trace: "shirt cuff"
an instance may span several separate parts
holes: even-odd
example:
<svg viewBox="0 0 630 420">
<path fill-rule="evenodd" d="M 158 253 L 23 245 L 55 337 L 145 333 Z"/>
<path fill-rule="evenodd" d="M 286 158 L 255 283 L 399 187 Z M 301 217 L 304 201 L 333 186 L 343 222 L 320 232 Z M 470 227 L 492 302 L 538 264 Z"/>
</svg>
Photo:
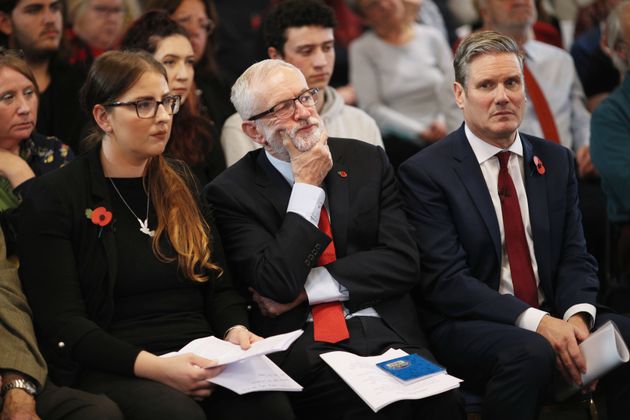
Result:
<svg viewBox="0 0 630 420">
<path fill-rule="evenodd" d="M 515 323 L 516 326 L 530 331 L 536 332 L 541 319 L 549 313 L 535 308 L 528 308 L 518 317 Z"/>
<path fill-rule="evenodd" d="M 318 226 L 321 208 L 323 206 L 325 199 L 325 194 L 323 189 L 313 185 L 302 183 L 295 183 L 293 186 L 287 209 L 287 212 L 293 212 L 303 217 L 315 226 Z"/>
<path fill-rule="evenodd" d="M 587 321 L 589 328 L 589 330 L 593 328 L 596 316 L 596 310 L 595 306 L 587 303 L 578 304 L 574 305 L 567 310 L 564 315 L 562 319 L 566 321 L 574 315 L 581 312 L 589 315 L 590 316 Z"/>
<path fill-rule="evenodd" d="M 311 269 L 304 285 L 308 300 L 310 305 L 313 305 L 321 303 L 339 301 L 345 301 L 349 299 L 349 293 L 347 288 L 341 285 L 333 278 L 325 267 L 316 267 Z"/>
</svg>

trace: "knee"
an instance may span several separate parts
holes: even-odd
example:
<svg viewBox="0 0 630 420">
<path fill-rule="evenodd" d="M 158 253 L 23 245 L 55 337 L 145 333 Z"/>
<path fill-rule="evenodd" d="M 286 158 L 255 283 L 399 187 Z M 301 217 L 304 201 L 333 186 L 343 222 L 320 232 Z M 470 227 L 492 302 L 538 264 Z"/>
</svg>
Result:
<svg viewBox="0 0 630 420">
<path fill-rule="evenodd" d="M 498 368 L 508 374 L 517 376 L 522 379 L 525 383 L 539 383 L 542 385 L 549 383 L 555 368 L 555 353 L 549 342 L 539 334 L 529 334 L 516 346 L 510 347 L 501 353 L 498 362 Z"/>
<path fill-rule="evenodd" d="M 95 395 L 91 400 L 89 405 L 88 405 L 81 410 L 81 418 L 88 418 L 92 420 L 123 420 L 125 418 L 117 404 L 105 395 Z"/>
<path fill-rule="evenodd" d="M 188 419 L 186 420 L 206 420 L 206 416 L 201 406 L 191 398 L 181 393 L 181 398 L 170 398 L 161 402 L 154 402 L 147 404 L 141 409 L 142 413 L 137 418 L 157 420 Z"/>
</svg>

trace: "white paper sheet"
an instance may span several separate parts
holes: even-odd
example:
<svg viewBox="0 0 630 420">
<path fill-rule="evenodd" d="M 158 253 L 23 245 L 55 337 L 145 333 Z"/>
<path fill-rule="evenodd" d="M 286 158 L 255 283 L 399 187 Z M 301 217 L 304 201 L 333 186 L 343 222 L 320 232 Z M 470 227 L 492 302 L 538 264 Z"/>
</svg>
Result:
<svg viewBox="0 0 630 420">
<path fill-rule="evenodd" d="M 433 376 L 426 379 L 408 384 L 402 384 L 376 366 L 377 363 L 408 354 L 401 349 L 390 349 L 380 356 L 364 357 L 358 356 L 351 353 L 339 351 L 331 352 L 320 355 L 323 360 L 334 369 L 351 388 L 376 412 L 385 406 L 396 401 L 405 400 L 419 399 L 435 395 L 459 387 L 461 380 L 445 373 Z"/>
<path fill-rule="evenodd" d="M 247 350 L 242 350 L 239 346 L 217 338 L 212 336 L 197 339 L 192 341 L 177 352 L 168 353 L 161 357 L 167 357 L 187 353 L 192 353 L 202 357 L 216 361 L 218 363 L 212 366 L 220 366 L 253 357 L 286 350 L 303 332 L 303 330 L 295 330 L 295 331 L 283 334 L 272 336 L 255 343 Z"/>
<path fill-rule="evenodd" d="M 259 356 L 233 363 L 228 365 L 223 372 L 208 381 L 229 389 L 241 395 L 246 393 L 258 391 L 301 391 L 303 388 L 270 360 L 265 356 Z"/>
<path fill-rule="evenodd" d="M 587 372 L 581 376 L 584 384 L 588 384 L 594 380 L 599 378 L 622 363 L 626 363 L 630 359 L 630 355 L 626 344 L 612 321 L 609 321 L 601 327 L 580 344 L 580 348 L 586 360 L 587 368 Z"/>
</svg>

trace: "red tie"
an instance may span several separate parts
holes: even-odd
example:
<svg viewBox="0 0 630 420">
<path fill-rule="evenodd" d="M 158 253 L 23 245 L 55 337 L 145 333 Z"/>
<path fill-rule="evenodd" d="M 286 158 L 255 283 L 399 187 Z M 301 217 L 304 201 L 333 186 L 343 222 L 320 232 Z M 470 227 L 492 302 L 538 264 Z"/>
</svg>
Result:
<svg viewBox="0 0 630 420">
<path fill-rule="evenodd" d="M 537 116 L 543 132 L 543 137 L 556 143 L 559 143 L 560 139 L 555 121 L 549 105 L 541 88 L 526 64 L 524 64 L 524 73 L 525 85 L 533 104 L 534 110 Z"/>
<path fill-rule="evenodd" d="M 338 302 L 329 302 L 311 306 L 314 325 L 314 340 L 321 342 L 335 343 L 349 338 L 349 333 L 345 321 L 342 303 Z M 326 265 L 335 261 L 336 257 L 334 243 L 332 240 L 318 259 L 318 266 Z M 322 206 L 318 228 L 332 239 L 332 231 L 328 214 L 324 206 Z"/>
<path fill-rule="evenodd" d="M 498 181 L 498 190 L 501 203 L 505 241 L 505 246 L 507 251 L 515 296 L 533 307 L 538 308 L 538 296 L 536 282 L 526 237 L 516 190 L 508 170 L 508 163 L 511 152 L 505 151 L 497 154 L 500 165 Z"/>
</svg>

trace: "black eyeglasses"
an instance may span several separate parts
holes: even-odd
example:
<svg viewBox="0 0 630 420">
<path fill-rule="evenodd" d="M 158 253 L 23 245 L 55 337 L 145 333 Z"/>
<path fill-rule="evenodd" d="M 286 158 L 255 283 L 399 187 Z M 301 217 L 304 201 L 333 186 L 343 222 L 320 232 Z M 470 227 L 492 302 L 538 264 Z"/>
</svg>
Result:
<svg viewBox="0 0 630 420">
<path fill-rule="evenodd" d="M 318 101 L 318 96 L 319 88 L 310 88 L 294 98 L 285 100 L 275 105 L 269 109 L 253 116 L 248 119 L 250 121 L 254 121 L 273 113 L 278 118 L 284 118 L 292 116 L 295 112 L 296 108 L 296 101 L 299 101 L 304 107 L 314 107 Z"/>
<path fill-rule="evenodd" d="M 181 98 L 178 94 L 173 96 L 167 96 L 162 99 L 162 101 L 158 101 L 155 99 L 145 99 L 129 102 L 115 102 L 104 104 L 102 105 L 108 107 L 127 106 L 134 106 L 138 117 L 144 119 L 155 118 L 159 105 L 163 105 L 166 111 L 169 115 L 173 115 L 178 112 L 181 104 Z"/>
</svg>

